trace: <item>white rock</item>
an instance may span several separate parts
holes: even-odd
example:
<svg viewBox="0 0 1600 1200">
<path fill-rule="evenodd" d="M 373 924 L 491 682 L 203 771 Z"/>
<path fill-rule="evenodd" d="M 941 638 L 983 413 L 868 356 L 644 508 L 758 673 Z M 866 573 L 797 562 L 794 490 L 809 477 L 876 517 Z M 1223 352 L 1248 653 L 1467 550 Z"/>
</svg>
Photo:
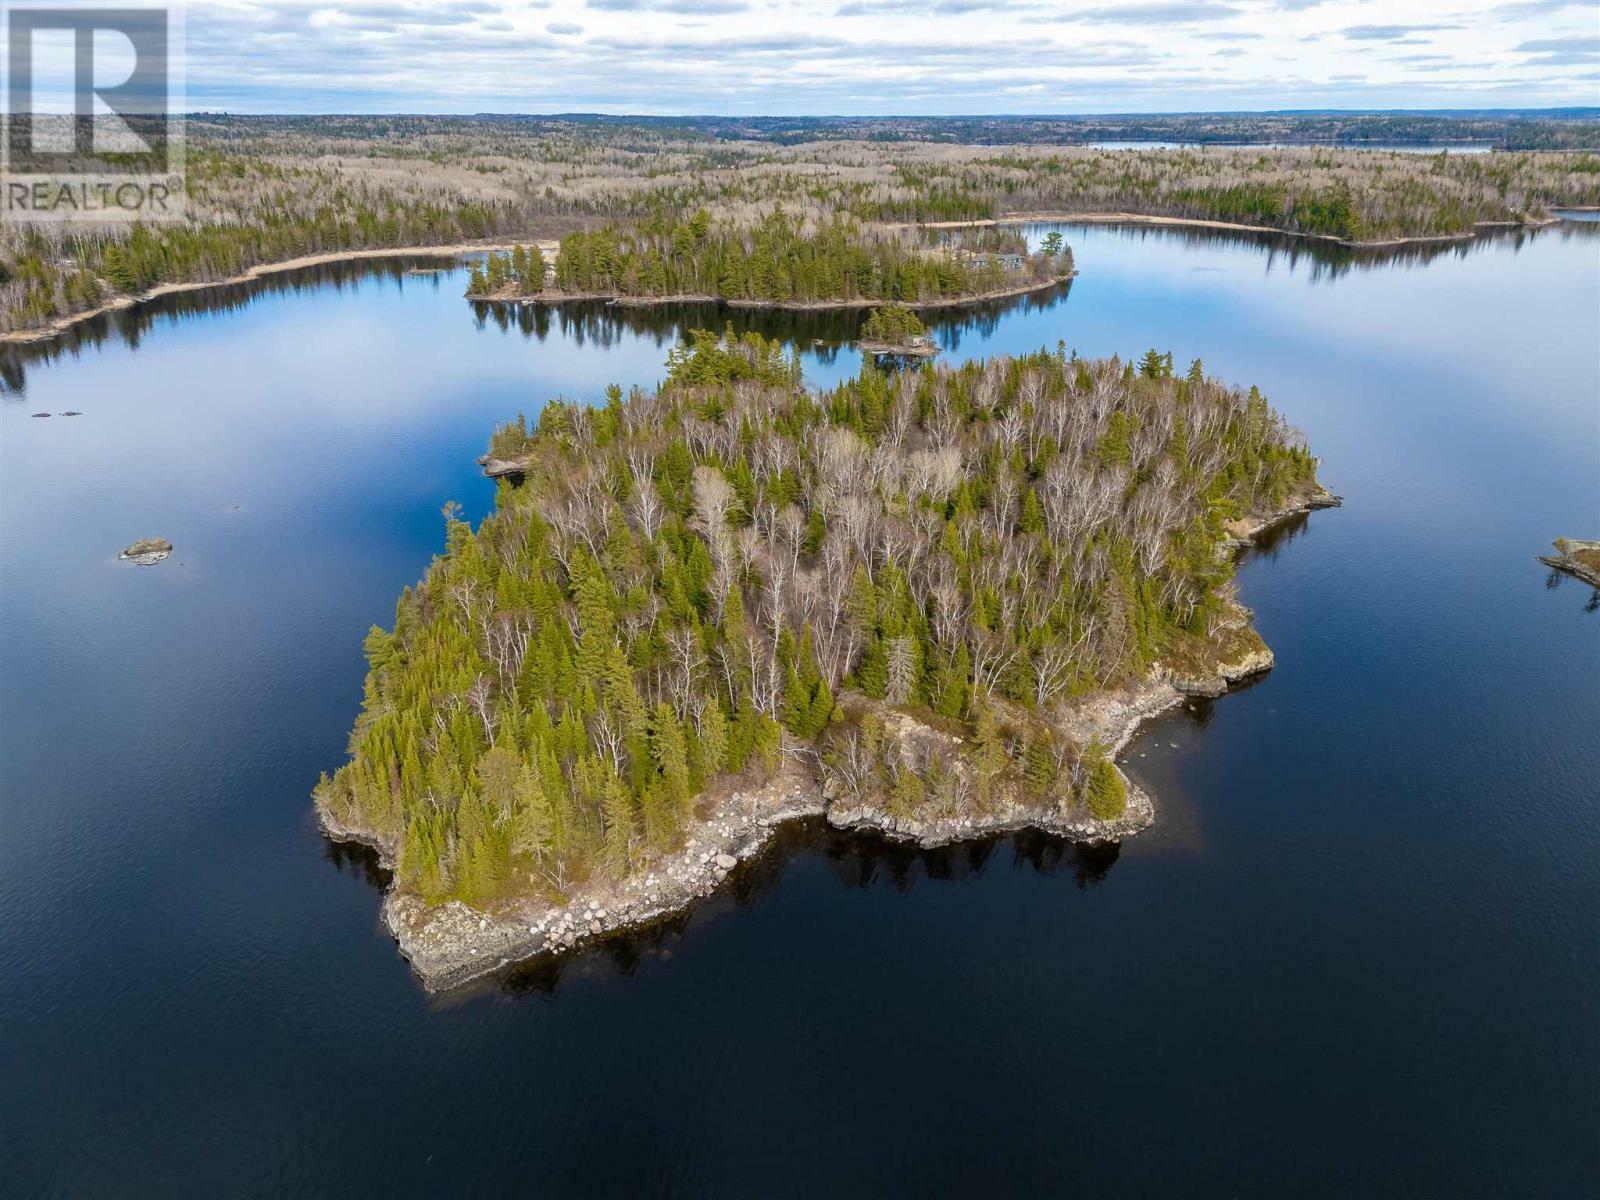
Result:
<svg viewBox="0 0 1600 1200">
<path fill-rule="evenodd" d="M 723 853 L 716 856 L 716 865 L 724 872 L 729 871 L 737 865 L 737 859 L 730 855 Z"/>
</svg>

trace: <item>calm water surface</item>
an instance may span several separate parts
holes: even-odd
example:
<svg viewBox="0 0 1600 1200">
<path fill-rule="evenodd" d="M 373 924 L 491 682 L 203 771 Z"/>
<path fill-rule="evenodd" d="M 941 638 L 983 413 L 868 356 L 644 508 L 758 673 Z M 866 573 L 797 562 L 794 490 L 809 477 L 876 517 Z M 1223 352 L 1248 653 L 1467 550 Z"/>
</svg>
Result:
<svg viewBox="0 0 1600 1200">
<path fill-rule="evenodd" d="M 1280 665 L 1256 686 L 1158 722 L 1128 751 L 1128 766 L 1157 796 L 1158 825 L 1119 848 L 1093 851 L 1026 836 L 924 854 L 805 827 L 675 926 L 441 1000 L 424 995 L 379 924 L 376 868 L 318 835 L 306 794 L 320 770 L 338 763 L 362 690 L 361 638 L 440 547 L 445 499 L 481 517 L 493 496 L 472 465 L 493 423 L 557 395 L 596 400 L 607 383 L 655 382 L 679 324 L 718 325 L 719 312 L 473 311 L 452 274 L 330 271 L 291 285 L 210 295 L 87 333 L 52 354 L 9 354 L 0 420 L 0 1195 L 452 1194 L 642 1195 L 1581 1196 L 1600 1175 L 1600 624 L 1589 589 L 1552 579 L 1532 558 L 1555 536 L 1600 534 L 1600 239 L 1592 226 L 1390 259 L 1175 231 L 1067 228 L 1083 275 L 1068 290 L 940 320 L 948 360 L 1065 344 L 1090 355 L 1160 348 L 1264 391 L 1308 436 L 1345 508 L 1315 515 L 1243 562 L 1240 584 Z M 854 372 L 853 315 L 740 317 L 800 342 L 817 383 Z M 178 547 L 159 568 L 118 564 L 122 545 L 158 534 Z"/>
</svg>

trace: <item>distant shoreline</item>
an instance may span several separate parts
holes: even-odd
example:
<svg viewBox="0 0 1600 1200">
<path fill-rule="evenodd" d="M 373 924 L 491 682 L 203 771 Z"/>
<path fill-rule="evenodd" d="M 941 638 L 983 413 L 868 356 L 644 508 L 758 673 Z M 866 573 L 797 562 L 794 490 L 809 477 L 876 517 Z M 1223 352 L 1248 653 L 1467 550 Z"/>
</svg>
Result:
<svg viewBox="0 0 1600 1200">
<path fill-rule="evenodd" d="M 327 252 L 257 265 L 239 274 L 222 279 L 165 283 L 134 295 L 120 296 L 90 309 L 60 317 L 41 327 L 0 333 L 0 344 L 23 344 L 48 340 L 85 321 L 175 294 L 252 282 L 269 275 L 342 262 L 411 257 L 442 257 L 480 251 L 510 250 L 516 245 L 532 243 L 498 241 L 486 243 L 461 243 L 428 246 L 381 248 Z"/>
<path fill-rule="evenodd" d="M 270 275 L 337 263 L 411 257 L 445 257 L 475 252 L 506 251 L 536 243 L 551 261 L 559 250 L 556 240 L 530 238 L 332 251 L 260 264 L 227 278 L 164 283 L 133 295 L 119 296 L 87 310 L 58 317 L 39 327 L 0 332 L 0 345 L 23 345 L 47 341 L 83 322 L 172 295 L 256 281 Z M 1204 228 L 1239 232 L 1273 234 L 1359 249 L 1467 241 L 1492 228 L 1541 228 L 1560 222 L 1557 216 L 1513 222 L 1478 222 L 1473 231 L 1452 234 L 1407 236 L 1384 239 L 1354 240 L 1245 223 L 1121 212 L 1037 211 L 955 221 L 895 222 L 877 226 L 886 229 L 953 229 L 1050 222 L 1085 224 L 1121 224 Z M 643 307 L 671 303 L 723 303 L 736 308 L 802 311 L 876 307 L 891 302 L 881 299 L 793 302 L 730 299 L 707 294 L 684 294 L 656 297 L 625 296 L 606 292 L 587 293 L 509 294 L 470 298 L 476 301 L 556 304 L 571 301 L 607 301 L 623 306 Z M 907 307 L 922 309 L 948 308 L 1026 294 L 1070 280 L 1074 273 L 988 292 L 927 301 L 904 302 Z M 1591 211 L 1577 206 L 1563 206 L 1568 211 Z"/>
<path fill-rule="evenodd" d="M 164 283 L 134 295 L 120 296 L 95 307 L 54 319 L 44 326 L 0 333 L 0 345 L 25 345 L 51 340 L 80 323 L 172 295 L 253 282 L 270 275 L 338 263 L 413 257 L 444 257 L 479 252 L 510 251 L 519 246 L 538 245 L 549 260 L 555 258 L 558 244 L 550 239 L 529 239 L 408 247 L 391 247 L 327 252 L 257 265 L 237 275 L 215 280 Z M 882 299 L 824 301 L 777 301 L 730 299 L 708 294 L 680 294 L 656 297 L 626 296 L 616 293 L 541 293 L 529 297 L 509 292 L 490 296 L 466 298 L 476 302 L 556 304 L 583 301 L 605 301 L 623 307 L 647 307 L 673 303 L 722 303 L 735 308 L 803 311 L 877 307 L 889 302 Z M 924 309 L 954 307 L 1017 296 L 1069 281 L 1077 272 L 992 291 L 927 301 L 907 302 L 907 307 Z"/>
<path fill-rule="evenodd" d="M 1557 222 L 1556 217 L 1518 221 L 1485 221 L 1475 223 L 1474 230 L 1451 234 L 1415 235 L 1378 239 L 1345 239 L 1336 235 L 1309 233 L 1273 227 L 1201 218 L 1173 217 L 1123 212 L 1038 211 L 1003 214 L 997 217 L 950 221 L 897 223 L 887 228 L 948 229 L 1037 223 L 1116 224 L 1140 224 L 1162 226 L 1181 226 L 1278 235 L 1325 242 L 1349 248 L 1381 248 L 1405 245 L 1467 241 L 1477 237 L 1482 230 L 1496 228 L 1544 227 Z"/>
</svg>

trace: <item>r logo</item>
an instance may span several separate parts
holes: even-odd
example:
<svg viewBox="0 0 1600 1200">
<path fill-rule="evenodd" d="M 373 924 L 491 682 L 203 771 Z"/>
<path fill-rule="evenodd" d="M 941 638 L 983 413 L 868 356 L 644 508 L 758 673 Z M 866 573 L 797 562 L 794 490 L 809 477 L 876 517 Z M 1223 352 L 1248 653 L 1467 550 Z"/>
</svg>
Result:
<svg viewBox="0 0 1600 1200">
<path fill-rule="evenodd" d="M 120 7 L 6 6 L 4 166 L 5 186 L 0 212 L 11 220 L 168 220 L 181 216 L 183 159 L 180 61 L 174 54 L 181 32 L 180 10 L 134 2 Z"/>
</svg>

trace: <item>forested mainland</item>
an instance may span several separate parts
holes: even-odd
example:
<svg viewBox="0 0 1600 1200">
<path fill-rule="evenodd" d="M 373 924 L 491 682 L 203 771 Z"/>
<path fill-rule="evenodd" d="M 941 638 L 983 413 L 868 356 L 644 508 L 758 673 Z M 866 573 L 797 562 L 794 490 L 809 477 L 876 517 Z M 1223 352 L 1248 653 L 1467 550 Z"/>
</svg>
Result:
<svg viewBox="0 0 1600 1200">
<path fill-rule="evenodd" d="M 1600 206 L 1600 123 L 1591 112 L 1497 116 L 1222 114 L 1130 119 L 930 118 L 786 119 L 363 116 L 257 117 L 193 114 L 187 120 L 186 218 L 174 224 L 121 226 L 11 224 L 0 228 L 0 334 L 20 334 L 166 286 L 227 280 L 264 265 L 360 251 L 576 239 L 561 247 L 550 289 L 647 298 L 681 292 L 759 303 L 923 300 L 989 288 L 892 235 L 897 227 L 995 219 L 1022 213 L 1109 214 L 1242 224 L 1354 244 L 1470 236 L 1489 225 L 1542 225 L 1556 208 Z M 1119 149 L 1080 144 L 1087 138 L 1121 136 L 1203 142 L 1402 138 L 1493 142 L 1495 152 L 1413 154 L 1329 145 L 1193 145 Z M 710 216 L 691 247 L 682 240 L 704 213 Z M 517 277 L 518 286 L 541 291 L 533 272 Z M 788 216 L 782 233 L 768 222 L 779 208 Z"/>
<path fill-rule="evenodd" d="M 1282 510 L 1317 490 L 1314 457 L 1255 389 L 1239 390 L 1153 350 L 1137 361 L 1081 360 L 1063 347 L 1018 358 L 862 374 L 822 391 L 803 386 L 798 360 L 759 336 L 698 332 L 674 350 L 659 390 L 611 388 L 600 405 L 555 402 L 494 432 L 491 454 L 523 465 L 519 483 L 499 483 L 495 511 L 474 530 L 447 505 L 444 548 L 420 583 L 401 594 L 393 627 L 368 634 L 365 697 L 344 764 L 316 786 L 317 804 L 339 826 L 396 848 L 396 888 L 432 905 L 453 898 L 483 910 L 518 896 L 558 904 L 588 881 L 627 879 L 683 844 L 717 787 L 756 784 L 781 766 L 812 772 L 822 793 L 897 814 L 982 814 L 1019 802 L 1096 821 L 1114 821 L 1125 803 L 1125 781 L 1100 744 L 1077 744 L 1057 720 L 1067 705 L 1148 676 L 1154 665 L 1213 660 L 1238 632 L 1225 523 Z M 948 735 L 929 743 L 895 736 L 904 717 Z"/>
</svg>

